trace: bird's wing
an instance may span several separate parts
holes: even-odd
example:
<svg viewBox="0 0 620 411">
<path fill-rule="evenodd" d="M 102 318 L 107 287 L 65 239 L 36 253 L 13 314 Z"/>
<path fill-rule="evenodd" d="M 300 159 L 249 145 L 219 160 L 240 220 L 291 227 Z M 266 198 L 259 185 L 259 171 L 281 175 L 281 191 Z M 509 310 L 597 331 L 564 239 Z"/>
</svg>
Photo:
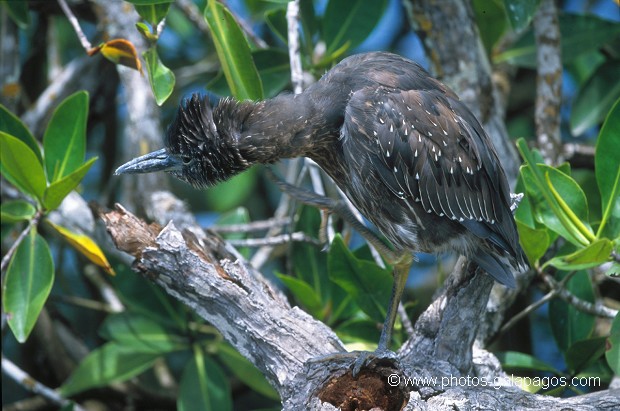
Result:
<svg viewBox="0 0 620 411">
<path fill-rule="evenodd" d="M 403 90 L 380 87 L 363 89 L 352 93 L 346 110 L 343 135 L 347 138 L 367 138 L 366 144 L 352 144 L 344 151 L 353 156 L 366 156 L 367 161 L 393 193 L 404 200 L 420 203 L 425 211 L 459 221 L 479 237 L 488 239 L 511 254 L 515 248 L 511 240 L 510 224 L 497 224 L 507 219 L 506 210 L 509 200 L 509 189 L 498 159 L 485 132 L 469 110 L 455 98 L 438 90 Z"/>
</svg>

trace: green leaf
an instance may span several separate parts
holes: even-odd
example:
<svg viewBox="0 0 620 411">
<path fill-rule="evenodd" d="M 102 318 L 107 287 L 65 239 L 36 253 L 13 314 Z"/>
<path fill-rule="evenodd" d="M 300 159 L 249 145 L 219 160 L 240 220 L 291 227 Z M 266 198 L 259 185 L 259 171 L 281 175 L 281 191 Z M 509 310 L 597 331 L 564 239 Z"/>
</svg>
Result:
<svg viewBox="0 0 620 411">
<path fill-rule="evenodd" d="M 377 326 L 377 322 L 366 318 L 352 318 L 340 324 L 334 330 L 340 339 L 346 344 L 356 344 L 362 342 L 368 343 L 369 345 L 368 349 L 372 349 L 371 346 L 375 346 L 380 337 L 381 331 Z M 349 345 L 347 349 L 352 349 Z M 396 330 L 396 324 L 395 326 L 395 332 Z"/>
<path fill-rule="evenodd" d="M 553 333 L 559 348 L 564 352 L 575 342 L 589 338 L 593 331 L 596 319 L 592 315 L 578 310 L 573 306 L 560 299 L 552 299 L 549 306 L 551 325 Z M 579 271 L 566 283 L 566 289 L 575 296 L 585 301 L 594 302 L 594 293 L 591 280 L 586 271 Z M 560 271 L 556 276 L 558 281 L 562 280 L 568 274 Z"/>
<path fill-rule="evenodd" d="M 21 221 L 26 221 L 31 219 L 36 213 L 36 209 L 33 205 L 26 201 L 22 200 L 16 200 L 12 201 L 8 201 L 0 205 L 0 210 L 1 220 L 3 224 L 8 223 L 13 223 Z"/>
<path fill-rule="evenodd" d="M 341 236 L 337 235 L 331 245 L 328 257 L 329 278 L 348 292 L 363 311 L 372 319 L 378 322 L 384 322 L 393 281 L 390 270 L 380 268 L 373 262 L 357 259 L 346 246 Z"/>
<path fill-rule="evenodd" d="M 618 99 L 609 113 L 599 134 L 597 142 L 595 157 L 595 170 L 596 178 L 601 195 L 602 211 L 603 215 L 602 220 L 597 233 L 597 237 L 607 234 L 612 238 L 617 238 L 620 232 L 620 150 L 617 148 L 620 147 L 620 99 Z"/>
<path fill-rule="evenodd" d="M 152 90 L 154 94 L 157 104 L 161 106 L 166 101 L 173 91 L 175 83 L 175 76 L 173 72 L 162 63 L 159 57 L 155 46 L 152 46 L 143 53 Z"/>
<path fill-rule="evenodd" d="M 543 164 L 535 164 L 538 162 L 528 148 L 524 139 L 519 139 L 516 144 L 527 166 L 521 168 L 521 174 L 530 201 L 536 214 L 536 219 L 574 244 L 581 246 L 587 245 L 595 238 L 588 224 L 588 208 L 585 196 L 578 184 L 569 176 L 558 170 Z"/>
<path fill-rule="evenodd" d="M 38 159 L 40 164 L 43 164 L 43 160 L 38 142 L 21 120 L 7 109 L 4 105 L 0 104 L 0 130 L 17 138 L 27 145 L 31 149 Z"/>
<path fill-rule="evenodd" d="M 266 97 L 273 97 L 282 91 L 290 82 L 290 70 L 288 54 L 286 52 L 276 49 L 263 49 L 253 52 L 252 54 L 264 88 L 264 93 Z"/>
<path fill-rule="evenodd" d="M 2 166 L 2 173 L 13 185 L 25 194 L 35 198 L 40 202 L 42 200 L 46 184 L 44 171 L 34 152 L 24 143 L 20 140 L 4 132 L 0 132 L 0 159 Z"/>
<path fill-rule="evenodd" d="M 36 227 L 32 227 L 29 233 L 19 246 L 11 259 L 7 269 L 6 277 L 3 287 L 3 306 L 8 318 L 8 323 L 16 338 L 21 343 L 25 342 L 31 332 L 51 290 L 54 280 L 54 263 L 47 243 L 36 231 Z"/>
<path fill-rule="evenodd" d="M 508 23 L 506 17 L 506 11 L 504 7 L 504 3 L 500 0 L 474 0 L 472 4 L 474 9 L 478 30 L 479 29 L 481 38 L 485 47 L 487 54 L 491 55 L 493 48 L 497 42 L 502 36 L 506 30 Z"/>
<path fill-rule="evenodd" d="M 549 372 L 555 374 L 561 374 L 561 372 L 551 365 L 528 354 L 512 351 L 502 352 L 496 353 L 496 355 L 504 369 L 514 370 L 537 371 Z"/>
<path fill-rule="evenodd" d="M 76 188 L 98 157 L 94 157 L 89 160 L 71 173 L 57 180 L 45 189 L 43 200 L 43 204 L 47 210 L 53 210 L 57 208 L 68 194 Z"/>
<path fill-rule="evenodd" d="M 504 0 L 504 4 L 510 21 L 513 28 L 516 32 L 519 32 L 528 26 L 537 10 L 539 4 L 539 0 Z"/>
<path fill-rule="evenodd" d="M 259 393 L 268 398 L 277 400 L 280 399 L 279 395 L 269 383 L 261 372 L 235 349 L 227 343 L 220 343 L 217 347 L 216 355 L 232 374 L 254 391 Z"/>
<path fill-rule="evenodd" d="M 292 293 L 299 303 L 314 317 L 321 320 L 323 316 L 323 304 L 320 297 L 308 283 L 300 279 L 288 276 L 284 274 L 276 274 L 277 276 Z"/>
<path fill-rule="evenodd" d="M 281 41 L 286 44 L 288 43 L 287 32 L 286 12 L 285 9 L 273 9 L 265 12 L 265 21 L 271 30 L 279 39 Z"/>
<path fill-rule="evenodd" d="M 575 59 L 582 54 L 598 49 L 603 45 L 612 42 L 620 33 L 620 25 L 615 22 L 602 19 L 592 15 L 566 14 L 560 14 L 559 19 L 561 42 L 561 51 L 563 63 L 567 63 Z M 529 29 L 514 45 L 495 57 L 494 63 L 507 62 L 524 67 L 535 68 L 537 64 L 536 59 L 536 47 L 533 30 Z"/>
<path fill-rule="evenodd" d="M 193 358 L 187 364 L 185 368 L 180 382 L 179 391 L 179 396 L 177 400 L 177 409 L 180 411 L 227 411 L 232 410 L 232 402 L 228 381 L 218 364 L 208 357 L 204 355 L 200 347 L 195 346 Z"/>
<path fill-rule="evenodd" d="M 620 81 L 617 81 L 617 75 L 620 71 L 620 59 L 610 59 L 599 66 L 596 70 L 580 88 L 573 104 L 570 117 L 570 125 L 572 133 L 578 136 L 591 127 L 599 124 L 604 120 L 606 115 L 620 96 Z"/>
<path fill-rule="evenodd" d="M 620 314 L 617 314 L 614 319 L 612 325 L 611 329 L 610 334 L 606 341 L 605 352 L 605 356 L 608 364 L 615 374 L 616 375 L 620 375 Z"/>
<path fill-rule="evenodd" d="M 85 390 L 105 386 L 112 383 L 125 381 L 138 375 L 150 368 L 158 357 L 156 354 L 137 352 L 121 345 L 115 342 L 109 342 L 94 350 L 85 357 L 69 378 L 59 389 L 60 394 L 66 397 L 74 395 Z"/>
<path fill-rule="evenodd" d="M 144 353 L 161 354 L 188 348 L 189 346 L 186 340 L 169 332 L 159 323 L 149 318 L 139 314 L 127 312 L 108 316 L 102 325 L 99 331 L 102 337 L 115 342 L 120 346 L 128 348 L 135 352 Z"/>
<path fill-rule="evenodd" d="M 225 6 L 215 0 L 209 0 L 205 12 L 205 18 L 213 36 L 213 39 L 222 69 L 234 97 L 240 100 L 259 100 L 263 98 L 263 88 L 246 39 L 232 15 Z"/>
<path fill-rule="evenodd" d="M 86 125 L 89 101 L 88 93 L 84 91 L 79 91 L 68 97 L 56 108 L 45 132 L 43 140 L 45 164 L 48 182 L 53 183 L 70 174 L 80 167 L 84 161 L 86 141 Z"/>
<path fill-rule="evenodd" d="M 567 271 L 585 269 L 598 266 L 608 261 L 609 261 L 611 252 L 613 248 L 613 243 L 607 239 L 601 239 L 595 241 L 585 248 L 579 250 L 571 254 L 563 256 L 557 256 L 546 262 L 543 266 L 543 268 L 549 265 L 553 266 L 559 269 Z"/>
<path fill-rule="evenodd" d="M 575 374 L 580 372 L 595 362 L 605 354 L 605 345 L 606 337 L 595 337 L 584 340 L 577 341 L 569 347 L 565 354 L 566 362 L 568 368 L 571 374 Z"/>
<path fill-rule="evenodd" d="M 20 29 L 25 29 L 29 26 L 30 22 L 30 17 L 28 9 L 28 1 L 3 1 L 2 4 L 7 9 L 8 13 L 11 18 Z"/>
<path fill-rule="evenodd" d="M 209 207 L 215 211 L 223 212 L 239 206 L 248 200 L 252 195 L 253 188 L 256 184 L 258 175 L 256 168 L 251 168 L 245 172 L 237 175 L 229 180 L 210 188 L 204 192 L 206 201 Z"/>
<path fill-rule="evenodd" d="M 367 38 L 379 21 L 387 5 L 387 0 L 376 0 L 372 1 L 362 0 L 330 0 L 327 5 L 323 21 L 323 31 L 324 37 L 327 47 L 326 56 L 334 55 L 336 51 L 347 45 L 349 50 L 354 48 L 360 44 Z"/>
<path fill-rule="evenodd" d="M 547 229 L 543 228 L 541 229 L 531 228 L 517 220 L 517 226 L 519 234 L 519 239 L 525 253 L 529 261 L 533 266 L 541 257 L 542 259 L 551 243 L 551 239 Z"/>
<path fill-rule="evenodd" d="M 153 4 L 147 5 L 140 5 L 136 4 L 135 8 L 138 14 L 145 20 L 154 27 L 158 25 L 166 16 L 170 7 L 171 2 L 164 2 L 162 3 Z"/>
</svg>

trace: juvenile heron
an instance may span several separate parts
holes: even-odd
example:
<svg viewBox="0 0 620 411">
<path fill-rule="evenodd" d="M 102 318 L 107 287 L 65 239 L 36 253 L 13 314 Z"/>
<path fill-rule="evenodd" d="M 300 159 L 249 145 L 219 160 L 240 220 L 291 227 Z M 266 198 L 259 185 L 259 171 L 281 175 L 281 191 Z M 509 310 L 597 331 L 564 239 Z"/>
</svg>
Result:
<svg viewBox="0 0 620 411">
<path fill-rule="evenodd" d="M 394 266 L 394 286 L 376 355 L 388 352 L 392 329 L 414 252 L 435 253 L 453 251 L 466 255 L 496 280 L 508 287 L 515 287 L 515 281 L 510 267 L 524 267 L 526 263 L 510 208 L 509 186 L 495 149 L 478 121 L 456 95 L 417 64 L 400 56 L 383 52 L 353 55 L 343 60 L 299 95 L 285 94 L 259 102 L 223 99 L 213 108 L 205 97 L 196 95 L 182 103 L 166 135 L 165 148 L 135 159 L 117 169 L 115 174 L 165 171 L 196 187 L 207 187 L 225 180 L 257 163 L 272 163 L 280 159 L 304 156 L 311 158 L 329 175 L 355 206 L 391 242 L 393 249 L 381 248 Z"/>
</svg>

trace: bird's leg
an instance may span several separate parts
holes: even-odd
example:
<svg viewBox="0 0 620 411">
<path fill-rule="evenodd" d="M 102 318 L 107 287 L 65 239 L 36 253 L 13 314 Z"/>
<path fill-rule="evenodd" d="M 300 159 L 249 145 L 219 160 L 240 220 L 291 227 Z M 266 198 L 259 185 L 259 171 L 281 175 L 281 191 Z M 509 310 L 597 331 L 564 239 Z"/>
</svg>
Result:
<svg viewBox="0 0 620 411">
<path fill-rule="evenodd" d="M 375 352 L 362 352 L 355 362 L 352 373 L 354 377 L 374 358 L 383 359 L 383 358 L 394 359 L 395 355 L 389 348 L 393 329 L 398 311 L 398 307 L 400 303 L 413 259 L 412 253 L 404 252 L 396 261 L 387 261 L 393 265 L 393 274 L 394 280 L 388 309 L 381 334 L 378 346 Z"/>
<path fill-rule="evenodd" d="M 381 239 L 354 216 L 344 202 L 325 197 L 297 187 L 287 183 L 279 178 L 268 168 L 267 174 L 279 187 L 283 191 L 297 200 L 305 204 L 317 207 L 322 210 L 337 214 L 350 224 L 361 235 L 378 250 L 381 255 L 393 266 L 393 273 L 394 281 L 387 313 L 377 349 L 373 352 L 362 352 L 356 359 L 353 370 L 354 376 L 374 358 L 384 358 L 395 359 L 395 354 L 389 350 L 392 332 L 398 312 L 398 308 L 413 259 L 412 253 L 406 252 L 396 252 L 387 247 Z"/>
</svg>

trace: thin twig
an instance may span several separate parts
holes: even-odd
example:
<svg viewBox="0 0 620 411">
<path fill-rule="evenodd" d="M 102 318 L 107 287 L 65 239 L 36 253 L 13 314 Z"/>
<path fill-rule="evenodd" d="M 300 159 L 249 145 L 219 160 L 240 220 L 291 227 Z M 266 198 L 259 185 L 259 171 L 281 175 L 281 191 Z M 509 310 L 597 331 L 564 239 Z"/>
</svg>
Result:
<svg viewBox="0 0 620 411">
<path fill-rule="evenodd" d="M 118 313 L 123 312 L 125 308 L 115 289 L 103 278 L 98 268 L 93 265 L 87 265 L 84 270 L 84 274 L 89 281 L 96 287 L 100 295 L 112 312 Z"/>
<path fill-rule="evenodd" d="M 538 272 L 549 289 L 548 293 L 544 295 L 541 299 L 531 304 L 508 321 L 499 331 L 497 335 L 501 335 L 512 327 L 523 318 L 547 302 L 554 298 L 560 298 L 580 311 L 593 315 L 605 318 L 614 318 L 618 314 L 618 310 L 607 307 L 599 303 L 593 303 L 581 299 L 570 292 L 565 287 L 568 282 L 578 271 L 574 271 L 565 276 L 562 280 L 558 282 L 550 275 L 542 271 Z"/>
<path fill-rule="evenodd" d="M 574 307 L 578 310 L 596 316 L 613 319 L 618 314 L 618 310 L 607 307 L 599 303 L 593 303 L 584 300 L 576 296 L 564 287 L 567 282 L 566 277 L 559 282 L 552 278 L 549 274 L 543 273 L 543 277 L 546 283 L 555 293 L 555 295 Z"/>
<path fill-rule="evenodd" d="M 0 264 L 0 272 L 2 272 L 2 283 L 4 283 L 5 270 L 12 256 L 15 252 L 17 248 L 21 243 L 28 233 L 32 228 L 37 226 L 40 220 L 43 215 L 43 211 L 38 211 L 29 222 L 28 224 L 20 234 L 3 258 Z"/>
<path fill-rule="evenodd" d="M 211 33 L 202 13 L 200 11 L 196 4 L 190 0 L 177 0 L 174 4 L 180 8 L 180 9 L 191 22 L 204 34 L 211 39 Z"/>
<path fill-rule="evenodd" d="M 52 403 L 62 407 L 73 404 L 73 410 L 80 411 L 86 411 L 80 405 L 64 398 L 57 392 L 41 383 L 28 374 L 7 358 L 2 355 L 2 372 L 25 389 L 31 392 L 42 396 Z"/>
<path fill-rule="evenodd" d="M 228 239 L 227 242 L 236 247 L 251 247 L 274 246 L 288 243 L 292 241 L 305 242 L 317 245 L 321 245 L 321 242 L 317 239 L 310 236 L 302 232 L 295 232 L 288 234 L 282 234 L 274 236 L 262 238 L 238 239 Z"/>
<path fill-rule="evenodd" d="M 209 227 L 210 230 L 220 233 L 247 233 L 271 229 L 274 227 L 280 227 L 291 223 L 291 219 L 287 217 L 281 218 L 274 217 L 266 220 L 256 221 L 248 223 L 224 225 L 217 225 Z"/>
<path fill-rule="evenodd" d="M 288 31 L 288 45 L 291 74 L 291 81 L 293 85 L 293 90 L 296 95 L 303 91 L 303 76 L 300 52 L 299 31 L 299 8 L 300 10 L 299 0 L 295 0 L 288 3 L 286 15 Z"/>
<path fill-rule="evenodd" d="M 61 8 L 66 16 L 73 27 L 76 34 L 81 43 L 82 47 L 84 48 L 87 53 L 93 48 L 91 44 L 82 30 L 77 19 L 65 1 L 66 0 L 57 0 Z"/>
<path fill-rule="evenodd" d="M 556 291 L 551 291 L 546 294 L 539 300 L 531 304 L 513 317 L 501 328 L 497 334 L 497 337 L 501 335 L 511 328 L 518 322 L 525 317 L 552 299 L 556 296 Z"/>
</svg>

